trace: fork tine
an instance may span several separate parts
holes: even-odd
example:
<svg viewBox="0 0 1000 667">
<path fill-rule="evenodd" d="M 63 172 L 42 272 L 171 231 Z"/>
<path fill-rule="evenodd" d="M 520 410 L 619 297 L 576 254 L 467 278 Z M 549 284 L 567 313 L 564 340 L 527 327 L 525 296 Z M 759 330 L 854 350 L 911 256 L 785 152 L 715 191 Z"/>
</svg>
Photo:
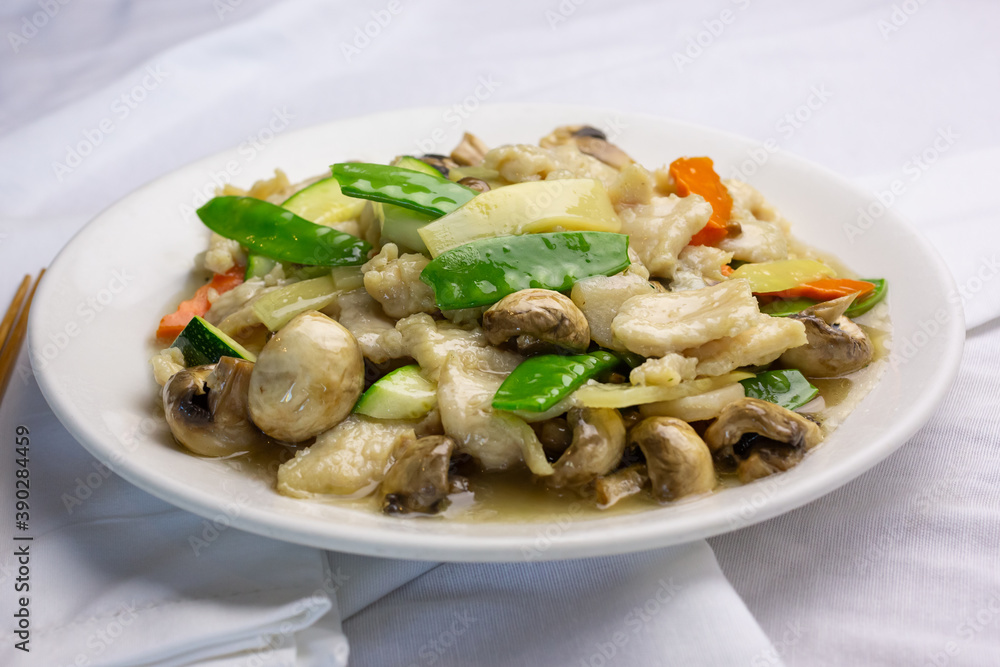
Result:
<svg viewBox="0 0 1000 667">
<path fill-rule="evenodd" d="M 26 331 L 29 313 L 35 292 L 41 279 L 45 272 L 44 267 L 40 272 L 34 283 L 14 326 L 9 338 L 5 341 L 0 358 L 0 401 L 2 401 Z M 30 275 L 25 278 L 30 280 Z"/>
</svg>

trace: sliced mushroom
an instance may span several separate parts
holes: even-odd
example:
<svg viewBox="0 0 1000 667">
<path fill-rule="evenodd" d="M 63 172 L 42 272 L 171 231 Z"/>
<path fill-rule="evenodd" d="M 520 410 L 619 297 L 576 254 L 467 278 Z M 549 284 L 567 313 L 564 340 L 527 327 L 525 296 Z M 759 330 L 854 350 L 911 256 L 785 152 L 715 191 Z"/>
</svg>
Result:
<svg viewBox="0 0 1000 667">
<path fill-rule="evenodd" d="M 418 513 L 431 514 L 438 512 L 452 488 L 448 475 L 451 456 L 455 445 L 453 440 L 445 436 L 429 436 L 417 439 L 405 437 L 397 447 L 395 461 L 386 473 L 381 485 L 383 512 L 390 514 Z"/>
<path fill-rule="evenodd" d="M 459 179 L 458 183 L 476 191 L 480 193 L 487 192 L 491 189 L 488 183 L 481 179 L 470 176 Z"/>
<path fill-rule="evenodd" d="M 660 502 L 674 501 L 689 495 L 705 493 L 715 488 L 717 481 L 709 448 L 688 423 L 672 417 L 650 417 L 642 421 L 629 432 L 629 443 L 639 446 L 645 456 L 653 498 Z"/>
<path fill-rule="evenodd" d="M 619 170 L 635 162 L 623 150 L 608 141 L 606 134 L 600 130 L 591 126 L 584 125 L 559 127 L 539 143 L 544 147 L 568 144 L 575 144 L 580 152 L 589 155 L 614 168 Z"/>
<path fill-rule="evenodd" d="M 568 422 L 573 431 L 572 443 L 553 465 L 554 473 L 546 479 L 548 484 L 555 488 L 559 488 L 584 485 L 613 470 L 621 459 L 625 446 L 625 427 L 621 416 L 617 410 L 606 408 L 574 408 L 568 414 Z"/>
<path fill-rule="evenodd" d="M 748 397 L 733 402 L 726 406 L 713 424 L 705 431 L 704 438 L 715 459 L 724 467 L 736 467 L 740 480 L 746 483 L 773 473 L 789 469 L 801 460 L 805 452 L 818 444 L 822 438 L 822 433 L 818 425 L 802 416 L 770 402 Z"/>
<path fill-rule="evenodd" d="M 227 456 L 252 450 L 268 443 L 267 437 L 251 422 L 248 409 L 248 389 L 254 363 L 224 356 L 217 364 L 189 368 L 176 372 L 163 388 L 162 397 L 166 420 L 176 440 L 192 452 L 205 456 Z"/>
<path fill-rule="evenodd" d="M 471 133 L 465 132 L 461 141 L 451 153 L 451 159 L 459 165 L 464 166 L 476 166 L 480 164 L 489 150 L 488 146 L 480 139 Z"/>
<path fill-rule="evenodd" d="M 459 166 L 453 159 L 447 156 L 439 154 L 425 154 L 417 158 L 425 163 L 433 167 L 445 177 L 449 176 L 450 170 Z"/>
<path fill-rule="evenodd" d="M 339 323 L 316 311 L 308 311 L 295 317 L 269 340 L 259 355 L 250 379 L 249 402 L 250 414 L 255 424 L 268 435 L 289 442 L 301 442 L 330 429 L 341 421 L 350 413 L 364 387 L 364 363 L 358 342 L 350 332 Z"/>
<path fill-rule="evenodd" d="M 581 310 L 567 297 L 555 291 L 542 289 L 525 289 L 506 296 L 483 313 L 483 326 L 487 340 L 491 345 L 499 345 L 514 336 L 518 336 L 518 346 L 523 349 L 538 348 L 539 342 L 568 350 L 581 352 L 586 350 L 590 342 L 590 329 L 586 318 Z"/>
<path fill-rule="evenodd" d="M 791 316 L 805 324 L 808 343 L 788 350 L 780 358 L 784 364 L 796 368 L 808 377 L 825 378 L 846 375 L 867 366 L 873 358 L 874 347 L 866 333 L 852 320 L 843 313 L 857 295 L 850 295 L 833 301 L 822 303 Z"/>
<path fill-rule="evenodd" d="M 646 465 L 641 463 L 632 465 L 605 476 L 599 477 L 595 483 L 595 495 L 599 509 L 605 509 L 628 497 L 638 494 L 649 481 L 649 477 Z"/>
</svg>

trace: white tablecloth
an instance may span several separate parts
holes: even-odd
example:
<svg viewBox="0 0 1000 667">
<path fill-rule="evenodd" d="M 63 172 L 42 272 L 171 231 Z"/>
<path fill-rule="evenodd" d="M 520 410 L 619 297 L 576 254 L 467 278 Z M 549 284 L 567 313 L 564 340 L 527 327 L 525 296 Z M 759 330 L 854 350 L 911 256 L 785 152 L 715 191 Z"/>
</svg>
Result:
<svg viewBox="0 0 1000 667">
<path fill-rule="evenodd" d="M 570 0 L 490 6 L 437 2 L 340 3 L 306 30 L 313 8 L 303 1 L 268 10 L 259 0 L 132 3 L 19 0 L 0 9 L 5 41 L 0 59 L 0 145 L 38 145 L 31 155 L 0 155 L 0 297 L 6 302 L 21 274 L 48 262 L 74 231 L 101 208 L 147 181 L 196 157 L 238 144 L 284 108 L 291 128 L 390 108 L 463 102 L 484 78 L 496 82 L 486 101 L 545 101 L 583 103 L 665 115 L 742 133 L 818 161 L 865 186 L 936 240 L 954 269 L 971 328 L 960 378 L 929 424 L 894 456 L 842 489 L 795 512 L 709 541 L 724 572 L 773 644 L 743 654 L 752 665 L 928 664 L 992 665 L 1000 663 L 1000 430 L 995 407 L 1000 397 L 1000 329 L 993 317 L 1000 313 L 998 209 L 991 191 L 1000 176 L 1000 131 L 995 121 L 1000 51 L 994 35 L 1000 8 L 986 3 L 859 2 L 817 5 L 737 0 L 709 5 Z M 463 579 L 460 566 L 436 568 L 372 606 L 349 591 L 388 593 L 420 571 L 373 571 L 344 556 L 344 570 L 376 578 L 378 585 L 338 591 L 354 664 L 407 664 L 384 640 L 385 627 L 405 628 L 409 613 L 440 597 L 442 631 L 453 626 L 454 643 L 419 654 L 419 664 L 485 664 L 520 636 L 526 637 L 510 664 L 561 664 L 568 654 L 548 655 L 538 621 L 492 628 L 446 615 L 479 612 L 469 581 L 504 581 L 503 591 L 535 590 L 553 577 L 573 577 L 573 563 L 552 572 L 485 565 Z M 266 22 L 271 11 L 299 17 L 304 34 L 267 35 L 267 46 L 288 56 L 220 80 L 215 73 L 221 59 L 246 60 L 264 46 L 247 42 L 239 52 L 212 52 L 213 45 L 255 21 Z M 628 599 L 628 583 L 645 569 L 708 557 L 696 547 L 589 564 L 587 572 Z M 586 638 L 570 664 L 597 664 L 621 613 L 597 628 L 552 619 L 545 632 Z M 4 439 L 31 400 L 32 383 L 15 379 L 2 411 Z M 721 637 L 735 624 L 754 642 L 737 601 L 711 631 Z M 690 646 L 673 637 L 682 654 L 663 649 L 664 664 L 694 664 Z M 0 556 L 0 597 L 13 597 L 10 555 Z M 183 58 L 193 44 L 210 54 L 199 77 Z M 154 501 L 112 476 L 107 486 L 142 503 Z M 111 180 L 92 177 L 127 156 L 130 169 Z M 96 98 L 107 108 L 82 118 L 74 101 Z M 70 152 L 82 142 L 96 145 L 77 167 Z M 700 661 L 734 662 L 706 645 Z M 606 664 L 630 664 L 627 651 L 618 651 Z M 275 581 L 275 587 L 294 591 L 301 581 Z M 202 94 L 214 100 L 209 112 L 197 104 Z M 408 644 L 423 648 L 423 634 Z"/>
</svg>

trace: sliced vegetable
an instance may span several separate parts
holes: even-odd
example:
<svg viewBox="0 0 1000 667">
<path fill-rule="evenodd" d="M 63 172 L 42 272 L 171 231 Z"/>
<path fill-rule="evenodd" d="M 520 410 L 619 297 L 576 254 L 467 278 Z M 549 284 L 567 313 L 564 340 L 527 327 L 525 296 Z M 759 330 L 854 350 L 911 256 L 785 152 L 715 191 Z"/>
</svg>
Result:
<svg viewBox="0 0 1000 667">
<path fill-rule="evenodd" d="M 475 191 L 448 180 L 439 174 L 432 174 L 394 166 L 363 163 L 340 163 L 331 167 L 334 176 L 340 184 L 342 192 L 348 196 L 396 205 L 433 216 L 442 216 L 456 209 L 477 195 Z"/>
<path fill-rule="evenodd" d="M 216 363 L 223 357 L 231 357 L 256 362 L 256 356 L 226 334 L 199 316 L 195 316 L 177 337 L 171 346 L 180 350 L 183 355 L 186 367 L 199 366 Z"/>
<path fill-rule="evenodd" d="M 786 316 L 798 313 L 821 302 L 815 299 L 803 298 L 781 298 L 760 305 L 761 312 L 774 316 Z M 885 279 L 865 279 L 864 282 L 872 284 L 875 289 L 866 295 L 854 301 L 844 314 L 852 319 L 869 311 L 886 296 L 887 287 Z"/>
<path fill-rule="evenodd" d="M 529 288 L 540 288 L 562 291 L 570 289 L 575 282 L 590 276 L 615 274 L 629 265 L 627 235 L 603 232 L 562 232 L 483 239 L 446 252 L 430 262 L 421 273 L 421 279 L 434 290 L 437 305 L 444 310 L 477 307 L 491 304 L 514 292 Z"/>
<path fill-rule="evenodd" d="M 254 253 L 277 260 L 308 265 L 335 266 L 364 264 L 371 247 L 366 241 L 337 230 L 311 222 L 286 209 L 268 202 L 248 197 L 223 196 L 214 198 L 196 211 L 204 224 L 220 235 L 237 241 Z"/>
<path fill-rule="evenodd" d="M 622 227 L 602 183 L 593 179 L 560 179 L 549 181 L 535 181 L 506 186 L 483 193 L 448 215 L 420 229 L 419 234 L 433 257 L 463 244 L 480 239 L 518 234 L 539 233 L 566 230 L 618 232 Z"/>
<path fill-rule="evenodd" d="M 434 221 L 435 217 L 398 206 L 387 204 L 374 203 L 375 213 L 380 225 L 382 241 L 395 243 L 405 250 L 428 254 L 430 254 L 418 232 L 423 227 Z"/>
<path fill-rule="evenodd" d="M 261 255 L 250 253 L 247 259 L 247 264 L 244 276 L 245 281 L 254 278 L 263 277 L 272 271 L 277 264 L 277 260 L 272 259 Z"/>
<path fill-rule="evenodd" d="M 441 172 L 429 164 L 415 157 L 409 156 L 402 156 L 393 161 L 392 166 L 397 166 L 403 168 L 421 172 L 433 176 L 438 177 L 442 176 Z"/>
<path fill-rule="evenodd" d="M 277 331 L 297 315 L 308 310 L 319 310 L 331 304 L 340 293 L 331 275 L 321 277 L 297 282 L 265 294 L 255 301 L 252 307 L 253 311 L 264 325 L 271 331 Z"/>
<path fill-rule="evenodd" d="M 707 224 L 690 241 L 690 245 L 715 245 L 727 236 L 727 224 L 731 215 L 733 201 L 727 189 L 714 169 L 713 161 L 706 157 L 696 157 L 694 158 L 680 158 L 671 163 L 669 172 L 674 181 L 678 195 L 683 197 L 693 193 L 702 196 L 712 207 L 713 212 Z"/>
<path fill-rule="evenodd" d="M 364 272 L 358 267 L 349 266 L 351 267 L 335 267 L 330 273 L 337 291 L 347 291 L 363 287 L 364 283 Z"/>
<path fill-rule="evenodd" d="M 244 271 L 242 267 L 236 266 L 223 274 L 215 274 L 210 282 L 199 288 L 191 298 L 182 302 L 176 311 L 162 318 L 156 333 L 157 337 L 173 339 L 180 333 L 195 316 L 202 316 L 207 313 L 211 305 L 208 299 L 209 291 L 213 290 L 220 295 L 242 284 Z"/>
<path fill-rule="evenodd" d="M 871 282 L 847 279 L 823 279 L 816 281 L 808 282 L 789 289 L 765 294 L 770 297 L 789 298 L 797 298 L 801 297 L 813 299 L 819 301 L 828 301 L 852 294 L 859 293 L 859 298 L 863 298 L 875 290 L 875 285 Z"/>
<path fill-rule="evenodd" d="M 743 372 L 733 372 L 722 376 L 692 380 L 671 386 L 592 383 L 581 386 L 573 395 L 574 402 L 585 407 L 621 408 L 656 402 L 673 400 L 687 396 L 704 393 L 752 377 L 752 374 Z"/>
<path fill-rule="evenodd" d="M 814 281 L 835 276 L 835 271 L 823 263 L 813 260 L 798 259 L 756 263 L 747 263 L 734 270 L 729 277 L 730 280 L 743 278 L 749 281 L 753 293 L 769 293 L 788 289 Z"/>
<path fill-rule="evenodd" d="M 343 194 L 336 178 L 330 177 L 312 184 L 294 194 L 283 203 L 282 207 L 311 222 L 325 226 L 356 219 L 361 215 L 365 202 Z"/>
<path fill-rule="evenodd" d="M 354 408 L 354 412 L 378 419 L 419 419 L 428 413 L 434 406 L 437 400 L 436 385 L 423 377 L 419 365 L 413 364 L 397 369 L 380 378 L 363 394 Z"/>
<path fill-rule="evenodd" d="M 808 381 L 800 371 L 794 369 L 766 371 L 747 379 L 741 380 L 746 396 L 771 402 L 789 410 L 794 410 L 806 404 L 818 395 L 819 390 Z"/>
<path fill-rule="evenodd" d="M 529 358 L 520 364 L 504 381 L 497 391 L 492 404 L 494 408 L 511 411 L 517 410 L 539 412 L 547 410 L 565 398 L 589 379 L 618 366 L 622 362 L 615 354 L 601 350 L 588 354 L 567 356 L 553 355 L 541 355 Z"/>
</svg>

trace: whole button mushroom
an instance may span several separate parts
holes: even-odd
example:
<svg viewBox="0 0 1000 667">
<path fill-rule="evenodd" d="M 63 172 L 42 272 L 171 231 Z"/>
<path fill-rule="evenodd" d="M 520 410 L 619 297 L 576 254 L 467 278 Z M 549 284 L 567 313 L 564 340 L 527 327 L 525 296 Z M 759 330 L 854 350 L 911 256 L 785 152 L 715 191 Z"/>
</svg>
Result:
<svg viewBox="0 0 1000 667">
<path fill-rule="evenodd" d="M 249 407 L 252 420 L 265 434 L 287 442 L 301 442 L 332 428 L 348 415 L 362 392 L 364 381 L 364 364 L 359 345 L 351 333 L 339 323 L 316 311 L 308 311 L 297 316 L 271 338 L 259 354 L 250 379 Z"/>
<path fill-rule="evenodd" d="M 483 313 L 483 328 L 488 342 L 493 345 L 500 345 L 510 338 L 516 336 L 519 349 L 523 352 L 536 352 L 551 346 L 574 352 L 584 352 L 590 344 L 590 329 L 586 318 L 581 310 L 567 297 L 556 291 L 534 288 L 518 291 L 505 297 Z"/>
</svg>

